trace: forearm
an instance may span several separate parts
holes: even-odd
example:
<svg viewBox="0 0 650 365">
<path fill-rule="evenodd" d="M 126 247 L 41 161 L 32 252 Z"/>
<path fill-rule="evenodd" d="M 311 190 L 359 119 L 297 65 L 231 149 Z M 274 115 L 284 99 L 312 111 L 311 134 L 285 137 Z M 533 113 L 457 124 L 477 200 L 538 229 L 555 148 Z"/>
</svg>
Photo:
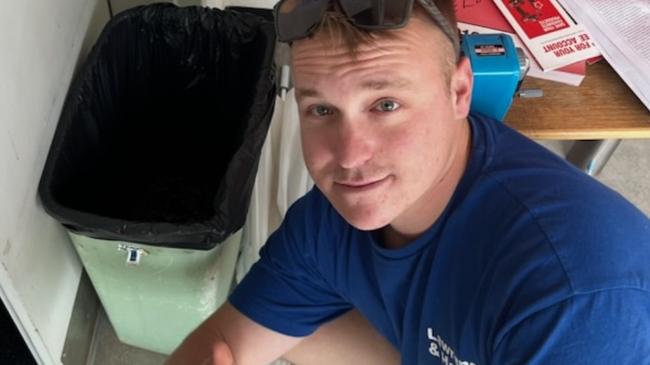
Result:
<svg viewBox="0 0 650 365">
<path fill-rule="evenodd" d="M 242 365 L 260 365 L 267 364 L 280 356 L 297 344 L 302 339 L 284 335 L 266 328 L 250 320 L 228 303 L 225 303 L 220 309 L 189 335 L 167 361 L 167 365 L 229 365 L 233 364 Z"/>
<path fill-rule="evenodd" d="M 190 334 L 166 361 L 166 365 L 183 365 L 187 364 L 206 365 L 219 364 L 214 357 L 217 346 L 220 342 L 228 346 L 223 337 L 217 330 L 209 327 L 207 323 L 204 323 Z"/>
</svg>

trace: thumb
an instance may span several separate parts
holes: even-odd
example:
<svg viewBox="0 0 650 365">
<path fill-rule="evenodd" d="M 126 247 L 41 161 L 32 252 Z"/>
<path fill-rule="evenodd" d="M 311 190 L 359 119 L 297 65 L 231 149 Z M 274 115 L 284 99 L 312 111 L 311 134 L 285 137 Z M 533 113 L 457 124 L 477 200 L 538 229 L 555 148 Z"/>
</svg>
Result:
<svg viewBox="0 0 650 365">
<path fill-rule="evenodd" d="M 213 351 L 213 361 L 215 365 L 235 365 L 234 359 L 230 348 L 227 343 L 223 342 L 219 342 L 214 346 Z"/>
</svg>

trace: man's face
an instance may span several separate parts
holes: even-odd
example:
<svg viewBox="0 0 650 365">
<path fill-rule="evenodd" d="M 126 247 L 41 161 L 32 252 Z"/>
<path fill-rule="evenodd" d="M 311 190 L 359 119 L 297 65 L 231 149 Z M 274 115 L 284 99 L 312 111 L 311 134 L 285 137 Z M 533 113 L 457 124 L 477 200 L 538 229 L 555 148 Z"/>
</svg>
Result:
<svg viewBox="0 0 650 365">
<path fill-rule="evenodd" d="M 307 167 L 316 184 L 342 216 L 352 225 L 363 230 L 377 229 L 393 223 L 396 219 L 407 219 L 435 198 L 436 189 L 449 170 L 458 148 L 466 134 L 461 133 L 467 112 L 465 107 L 459 107 L 452 80 L 451 87 L 445 74 L 444 56 L 439 55 L 443 48 L 435 45 L 446 42 L 444 35 L 431 27 L 427 20 L 414 16 L 407 27 L 392 32 L 394 36 L 378 38 L 375 44 L 361 46 L 355 59 L 345 46 L 333 44 L 322 32 L 312 38 L 295 42 L 292 51 L 295 89 L 300 115 L 303 152 Z"/>
</svg>

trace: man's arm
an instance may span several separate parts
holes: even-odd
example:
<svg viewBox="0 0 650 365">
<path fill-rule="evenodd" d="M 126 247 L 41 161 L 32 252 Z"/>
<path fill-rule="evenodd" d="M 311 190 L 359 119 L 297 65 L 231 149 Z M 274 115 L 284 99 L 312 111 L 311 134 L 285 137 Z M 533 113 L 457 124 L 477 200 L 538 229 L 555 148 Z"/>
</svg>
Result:
<svg viewBox="0 0 650 365">
<path fill-rule="evenodd" d="M 618 364 L 650 364 L 650 292 L 633 288 L 620 288 L 576 295 L 562 302 L 541 310 L 523 319 L 507 330 L 503 336 L 497 335 L 496 348 L 489 362 L 494 364 L 511 365 L 525 364 L 529 365 Z"/>
<path fill-rule="evenodd" d="M 284 335 L 266 328 L 249 319 L 227 301 L 223 306 L 188 336 L 167 361 L 167 365 L 254 365 L 266 365 L 281 356 L 300 342 L 303 338 Z"/>
</svg>

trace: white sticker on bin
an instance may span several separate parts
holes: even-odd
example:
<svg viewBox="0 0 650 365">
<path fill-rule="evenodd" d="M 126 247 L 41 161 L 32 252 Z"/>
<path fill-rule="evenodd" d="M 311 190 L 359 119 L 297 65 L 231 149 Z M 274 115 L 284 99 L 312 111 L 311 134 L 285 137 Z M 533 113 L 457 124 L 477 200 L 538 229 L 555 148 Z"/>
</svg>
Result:
<svg viewBox="0 0 650 365">
<path fill-rule="evenodd" d="M 117 246 L 119 251 L 126 251 L 127 255 L 126 260 L 127 265 L 137 265 L 140 263 L 141 257 L 149 253 L 145 250 L 140 248 L 128 246 L 121 244 Z"/>
</svg>

